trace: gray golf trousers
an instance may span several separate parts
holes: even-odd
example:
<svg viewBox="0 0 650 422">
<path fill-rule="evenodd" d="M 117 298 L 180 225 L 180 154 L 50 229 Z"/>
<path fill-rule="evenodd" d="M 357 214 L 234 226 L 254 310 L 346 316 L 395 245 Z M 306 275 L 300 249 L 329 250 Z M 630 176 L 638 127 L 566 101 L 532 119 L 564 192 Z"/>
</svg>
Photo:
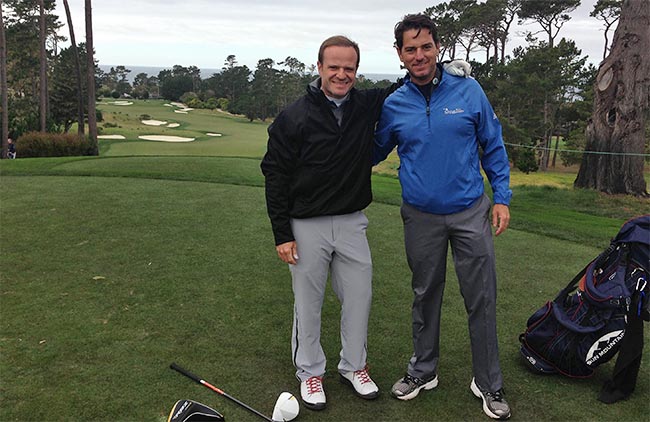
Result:
<svg viewBox="0 0 650 422">
<path fill-rule="evenodd" d="M 402 204 L 401 213 L 404 224 L 405 244 L 408 263 L 412 273 L 412 286 L 414 294 L 412 309 L 412 332 L 414 352 L 408 366 L 408 374 L 427 379 L 437 373 L 440 351 L 440 322 L 445 282 L 448 245 L 451 245 L 454 264 L 467 314 L 471 346 L 473 375 L 480 386 L 489 391 L 498 391 L 502 386 L 503 382 L 498 355 L 496 320 L 496 276 L 494 247 L 489 219 L 490 201 L 484 194 L 472 207 L 456 214 L 438 215 L 422 212 L 407 204 Z"/>
<path fill-rule="evenodd" d="M 296 242 L 299 259 L 296 265 L 289 265 L 292 276 L 292 284 L 294 295 L 294 316 L 292 338 L 292 353 L 297 377 L 301 382 L 313 376 L 323 376 L 326 368 L 326 358 L 320 342 L 321 324 L 321 312 L 329 272 L 333 289 L 341 304 L 340 334 L 341 338 L 341 347 L 338 371 L 346 372 L 365 368 L 367 353 L 366 348 L 368 321 L 372 296 L 372 265 L 370 251 L 366 236 L 368 220 L 362 211 L 349 214 L 290 220 Z"/>
</svg>

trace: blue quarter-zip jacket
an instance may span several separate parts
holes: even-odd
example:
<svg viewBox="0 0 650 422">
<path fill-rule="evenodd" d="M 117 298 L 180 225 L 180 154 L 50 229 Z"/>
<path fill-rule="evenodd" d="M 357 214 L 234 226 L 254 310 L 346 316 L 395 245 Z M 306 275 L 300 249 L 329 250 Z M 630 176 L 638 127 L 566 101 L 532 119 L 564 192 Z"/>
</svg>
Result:
<svg viewBox="0 0 650 422">
<path fill-rule="evenodd" d="M 416 85 L 408 80 L 384 102 L 382 113 L 376 130 L 373 157 L 374 165 L 384 160 L 396 145 L 400 159 L 399 178 L 401 183 L 403 201 L 424 212 L 441 215 L 457 213 L 471 207 L 484 193 L 484 182 L 480 170 L 482 166 L 492 187 L 494 203 L 509 205 L 512 193 L 509 187 L 509 163 L 502 137 L 501 126 L 484 92 L 476 80 L 452 75 L 443 71 L 439 85 L 432 93 L 428 103 Z M 479 146 L 483 153 L 479 155 Z"/>
</svg>

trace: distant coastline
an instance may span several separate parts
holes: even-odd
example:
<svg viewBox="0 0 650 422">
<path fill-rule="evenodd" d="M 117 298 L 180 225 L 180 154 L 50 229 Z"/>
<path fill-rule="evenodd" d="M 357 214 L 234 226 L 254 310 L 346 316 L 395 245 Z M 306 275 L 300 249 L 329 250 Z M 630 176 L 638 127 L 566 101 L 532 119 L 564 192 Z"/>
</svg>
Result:
<svg viewBox="0 0 650 422">
<path fill-rule="evenodd" d="M 173 66 L 163 67 L 148 66 L 122 65 L 127 69 L 131 70 L 127 78 L 131 84 L 135 78 L 135 76 L 141 73 L 146 73 L 149 77 L 154 76 L 158 76 L 159 72 L 165 69 L 172 69 Z M 365 73 L 360 73 L 368 79 L 375 81 L 385 80 L 394 81 L 404 75 L 402 74 L 387 74 Z M 202 80 L 211 77 L 214 73 L 219 73 L 222 69 L 208 68 L 200 68 Z M 99 67 L 103 72 L 109 72 L 111 67 L 115 68 L 119 65 L 106 65 L 100 64 Z"/>
</svg>

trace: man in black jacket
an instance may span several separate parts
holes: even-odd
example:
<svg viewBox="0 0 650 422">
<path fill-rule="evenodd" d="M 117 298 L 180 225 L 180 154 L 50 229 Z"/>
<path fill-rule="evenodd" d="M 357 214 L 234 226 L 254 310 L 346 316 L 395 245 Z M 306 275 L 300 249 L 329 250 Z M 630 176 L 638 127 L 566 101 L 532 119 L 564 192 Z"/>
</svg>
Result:
<svg viewBox="0 0 650 422">
<path fill-rule="evenodd" d="M 292 340 L 292 354 L 297 376 L 301 383 L 301 397 L 306 407 L 315 410 L 324 409 L 326 402 L 322 381 L 327 361 L 320 343 L 321 311 L 328 274 L 331 273 L 332 287 L 341 303 L 341 349 L 338 370 L 342 381 L 352 386 L 356 394 L 366 400 L 378 397 L 378 388 L 369 376 L 366 364 L 366 347 L 368 320 L 371 302 L 372 261 L 366 235 L 367 219 L 362 210 L 371 203 L 371 175 L 374 128 L 383 103 L 390 90 L 357 90 L 353 88 L 359 63 L 359 49 L 357 44 L 345 37 L 335 36 L 324 41 L 319 51 L 318 62 L 319 78 L 308 86 L 306 94 L 281 112 L 269 128 L 268 150 L 261 165 L 265 178 L 267 206 L 279 258 L 289 264 L 295 301 Z"/>
</svg>

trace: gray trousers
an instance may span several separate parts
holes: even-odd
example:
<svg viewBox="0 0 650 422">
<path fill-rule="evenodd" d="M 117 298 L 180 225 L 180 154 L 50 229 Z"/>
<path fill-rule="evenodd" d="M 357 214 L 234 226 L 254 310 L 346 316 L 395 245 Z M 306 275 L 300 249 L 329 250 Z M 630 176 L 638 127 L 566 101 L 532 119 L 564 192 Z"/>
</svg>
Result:
<svg viewBox="0 0 650 422">
<path fill-rule="evenodd" d="M 407 204 L 402 204 L 401 213 L 404 224 L 406 254 L 412 274 L 412 286 L 414 294 L 412 309 L 412 321 L 414 353 L 408 366 L 408 374 L 427 379 L 436 374 L 439 360 L 440 322 L 445 282 L 448 245 L 451 245 L 454 264 L 467 314 L 471 346 L 473 375 L 480 386 L 489 391 L 497 391 L 502 387 L 503 381 L 498 356 L 496 321 L 496 276 L 494 247 L 489 219 L 490 201 L 485 195 L 470 208 L 459 213 L 450 215 L 436 215 L 422 212 Z"/>
<path fill-rule="evenodd" d="M 321 311 L 329 272 L 331 276 L 332 287 L 341 304 L 341 316 L 340 325 L 341 347 L 338 371 L 346 372 L 365 368 L 367 355 L 366 348 L 368 321 L 372 296 L 372 265 L 370 251 L 366 236 L 368 220 L 363 212 L 359 211 L 351 214 L 290 220 L 296 242 L 299 259 L 296 265 L 289 265 L 292 276 L 292 283 L 294 295 L 294 316 L 292 338 L 293 361 L 297 370 L 296 375 L 301 382 L 312 376 L 323 376 L 326 368 L 326 358 L 320 342 L 321 324 Z"/>
</svg>

